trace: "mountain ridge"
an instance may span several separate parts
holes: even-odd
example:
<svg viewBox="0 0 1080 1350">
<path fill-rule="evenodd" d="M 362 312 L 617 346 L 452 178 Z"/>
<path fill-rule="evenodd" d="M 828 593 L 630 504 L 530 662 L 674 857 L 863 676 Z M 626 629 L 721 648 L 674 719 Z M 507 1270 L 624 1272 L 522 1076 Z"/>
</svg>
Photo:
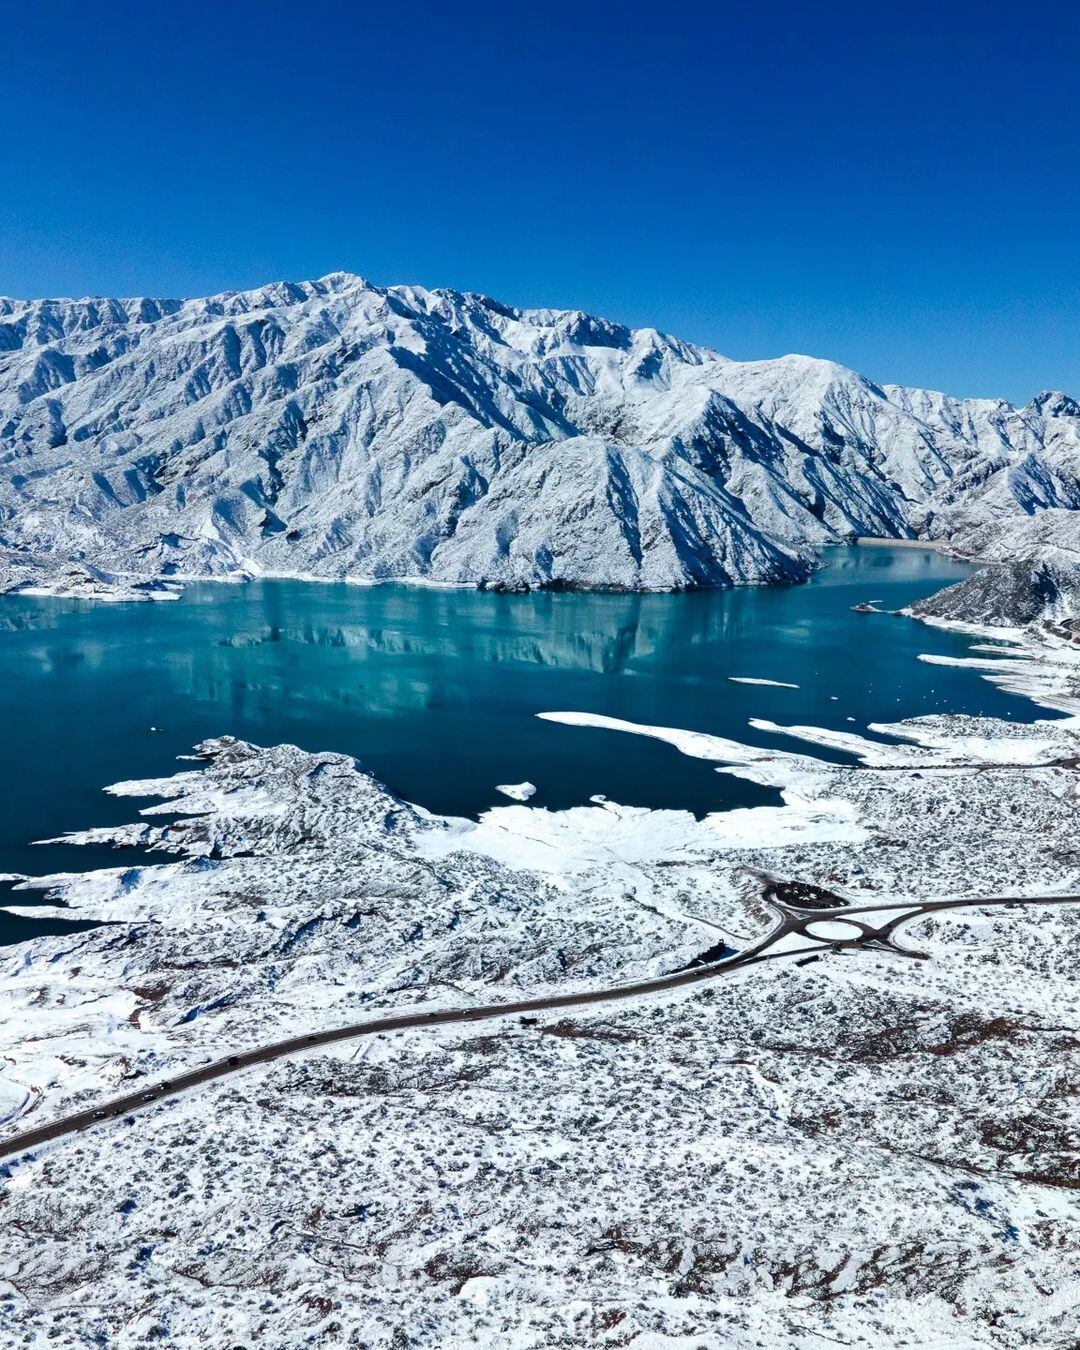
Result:
<svg viewBox="0 0 1080 1350">
<path fill-rule="evenodd" d="M 96 568 L 100 574 L 150 579 L 281 574 L 367 581 L 403 579 L 520 589 L 537 586 L 660 590 L 804 580 L 822 546 L 859 535 L 933 538 L 963 550 L 965 537 L 1043 511 L 1080 509 L 1080 405 L 1061 391 L 1044 391 L 1024 406 L 876 383 L 834 362 L 798 355 L 742 363 L 650 328 L 634 329 L 578 310 L 518 309 L 477 293 L 413 286 L 379 287 L 349 272 L 187 300 L 151 298 L 0 301 L 0 588 L 48 587 L 54 569 Z"/>
</svg>

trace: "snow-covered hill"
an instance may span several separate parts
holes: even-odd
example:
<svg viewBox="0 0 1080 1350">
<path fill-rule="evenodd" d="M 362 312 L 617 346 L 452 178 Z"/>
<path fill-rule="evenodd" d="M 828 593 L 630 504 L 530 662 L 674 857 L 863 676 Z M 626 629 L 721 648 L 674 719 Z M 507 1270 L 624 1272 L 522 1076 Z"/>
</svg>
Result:
<svg viewBox="0 0 1080 1350">
<path fill-rule="evenodd" d="M 1058 566 L 1045 561 L 1023 559 L 993 564 L 913 605 L 909 611 L 917 617 L 989 626 L 1021 627 L 1032 624 L 1067 625 L 1066 632 L 1073 632 L 1073 620 L 1080 612 L 1080 568 Z"/>
<path fill-rule="evenodd" d="M 1028 515 L 987 521 L 965 532 L 962 539 L 964 549 L 987 564 L 982 570 L 911 606 L 910 612 L 920 618 L 955 623 L 1016 628 L 1037 624 L 1074 641 L 1080 640 L 1080 513 L 1050 508 Z"/>
<path fill-rule="evenodd" d="M 562 585 L 657 589 L 801 579 L 820 545 L 859 534 L 965 539 L 1044 508 L 1080 509 L 1080 405 L 1062 394 L 1043 394 L 1024 407 L 874 384 L 844 367 L 803 356 L 741 364 L 649 329 L 633 330 L 576 311 L 516 310 L 479 295 L 372 284 L 339 272 L 316 281 L 193 300 L 0 300 L 0 590 L 54 574 L 71 589 L 74 563 L 100 588 L 102 577 L 148 578 L 267 573 L 508 586 Z"/>
</svg>

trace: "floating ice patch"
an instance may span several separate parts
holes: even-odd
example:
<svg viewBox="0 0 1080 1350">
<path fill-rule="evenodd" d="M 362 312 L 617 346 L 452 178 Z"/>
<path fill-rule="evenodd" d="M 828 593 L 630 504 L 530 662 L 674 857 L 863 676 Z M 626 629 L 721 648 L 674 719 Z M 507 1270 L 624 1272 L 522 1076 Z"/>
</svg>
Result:
<svg viewBox="0 0 1080 1350">
<path fill-rule="evenodd" d="M 558 711 L 537 713 L 539 719 L 564 725 L 620 732 L 651 738 L 667 743 L 688 757 L 706 760 L 725 767 L 720 770 L 767 786 L 786 787 L 808 774 L 831 772 L 832 766 L 808 756 L 754 746 L 707 733 L 636 723 L 600 714 Z"/>
<path fill-rule="evenodd" d="M 718 771 L 780 789 L 783 806 L 740 808 L 711 814 L 696 825 L 714 847 L 750 848 L 823 841 L 859 842 L 866 832 L 857 822 L 857 813 L 851 803 L 828 794 L 817 796 L 817 785 L 835 771 L 833 766 L 809 757 L 756 747 L 704 733 L 640 724 L 601 715 L 581 712 L 550 712 L 537 714 L 542 720 L 573 726 L 623 732 L 664 741 L 690 757 L 710 760 L 722 766 Z M 484 816 L 482 822 L 520 829 L 524 822 L 517 818 L 511 823 L 501 811 Z M 646 812 L 650 831 L 664 818 L 682 814 L 669 812 Z M 628 809 L 607 803 L 607 809 L 625 821 Z M 776 724 L 761 723 L 770 730 Z M 571 813 L 557 813 L 565 819 Z"/>
<path fill-rule="evenodd" d="M 799 685 L 792 683 L 774 680 L 766 678 L 750 677 L 738 677 L 728 676 L 728 680 L 732 682 L 749 685 L 763 686 L 798 689 Z"/>
<path fill-rule="evenodd" d="M 509 784 L 497 785 L 496 790 L 515 801 L 523 802 L 529 800 L 535 793 L 537 789 L 532 783 L 526 781 L 519 784 Z"/>
</svg>

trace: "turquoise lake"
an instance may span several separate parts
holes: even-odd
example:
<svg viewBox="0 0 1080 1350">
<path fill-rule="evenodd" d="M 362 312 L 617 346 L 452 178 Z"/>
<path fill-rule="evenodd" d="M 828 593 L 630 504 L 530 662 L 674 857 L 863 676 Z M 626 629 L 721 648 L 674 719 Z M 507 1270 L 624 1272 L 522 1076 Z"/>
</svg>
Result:
<svg viewBox="0 0 1080 1350">
<path fill-rule="evenodd" d="M 676 595 L 552 594 L 506 595 L 406 587 L 361 587 L 281 581 L 191 586 L 177 603 L 117 605 L 23 597 L 0 598 L 0 716 L 4 730 L 5 770 L 0 779 L 0 871 L 38 873 L 126 863 L 129 855 L 108 850 L 32 845 L 32 841 L 73 829 L 132 820 L 142 802 L 105 797 L 100 789 L 120 779 L 167 775 L 197 740 L 220 734 L 352 754 L 402 796 L 438 812 L 472 816 L 505 800 L 494 785 L 528 780 L 537 785 L 536 806 L 565 809 L 601 792 L 622 803 L 707 811 L 778 800 L 775 794 L 726 776 L 651 739 L 540 722 L 541 710 L 579 710 L 797 748 L 746 725 L 753 716 L 846 729 L 938 710 L 1029 719 L 1043 714 L 1026 700 L 1002 693 L 972 671 L 923 664 L 918 653 L 965 655 L 968 639 L 894 616 L 851 612 L 860 600 L 897 608 L 967 574 L 968 568 L 927 550 L 885 547 L 830 550 L 826 566 L 805 586 Z M 0 942 L 29 936 L 48 927 L 0 913 Z M 730 675 L 797 683 L 797 690 L 732 683 Z"/>
</svg>

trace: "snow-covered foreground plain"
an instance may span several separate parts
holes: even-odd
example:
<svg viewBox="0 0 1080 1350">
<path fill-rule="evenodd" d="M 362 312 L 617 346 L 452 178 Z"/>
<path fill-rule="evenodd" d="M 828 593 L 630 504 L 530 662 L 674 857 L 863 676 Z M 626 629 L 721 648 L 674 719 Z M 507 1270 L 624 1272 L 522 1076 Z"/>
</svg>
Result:
<svg viewBox="0 0 1080 1350">
<path fill-rule="evenodd" d="M 809 1347 L 832 1345 L 953 1347 L 1075 1344 L 1079 1258 L 1080 906 L 962 911 L 925 920 L 906 936 L 930 961 L 863 952 L 800 965 L 782 960 L 701 986 L 585 1012 L 387 1036 L 256 1068 L 21 1158 L 0 1183 L 0 1327 L 8 1343 L 218 1345 Z M 52 898 L 107 926 L 8 949 L 0 976 L 4 1132 L 13 1133 L 224 1054 L 391 1008 L 444 1007 L 622 983 L 674 969 L 720 944 L 743 948 L 768 922 L 754 868 L 839 889 L 862 904 L 953 895 L 1080 893 L 1077 758 L 1080 754 L 1080 653 L 1053 637 L 994 648 L 997 678 L 1033 693 L 1060 716 L 1032 726 L 963 717 L 929 717 L 845 738 L 853 768 L 816 759 L 814 742 L 837 745 L 837 734 L 790 727 L 792 747 L 771 753 L 693 732 L 618 724 L 783 791 L 784 805 L 706 817 L 601 804 L 555 813 L 516 804 L 492 809 L 478 823 L 438 818 L 398 800 L 345 757 L 217 740 L 177 778 L 115 789 L 165 800 L 137 826 L 81 837 L 155 844 L 163 861 L 49 880 Z M 611 720 L 565 713 L 585 737 Z"/>
</svg>

